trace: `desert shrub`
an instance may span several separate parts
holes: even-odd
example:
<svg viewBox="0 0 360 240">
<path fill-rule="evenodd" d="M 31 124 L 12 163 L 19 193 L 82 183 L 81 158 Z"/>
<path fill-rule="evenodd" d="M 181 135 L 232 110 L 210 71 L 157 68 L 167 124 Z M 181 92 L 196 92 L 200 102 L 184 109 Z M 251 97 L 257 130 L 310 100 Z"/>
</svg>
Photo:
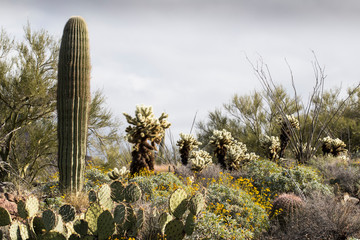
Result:
<svg viewBox="0 0 360 240">
<path fill-rule="evenodd" d="M 109 177 L 106 172 L 102 168 L 95 166 L 89 165 L 85 171 L 85 190 L 87 191 L 91 189 L 97 188 L 103 184 L 106 183 L 110 183 L 111 181 Z"/>
<path fill-rule="evenodd" d="M 263 188 L 269 188 L 272 197 L 281 193 L 294 192 L 299 194 L 303 194 L 307 195 L 314 191 L 320 191 L 327 194 L 331 194 L 331 188 L 323 183 L 323 179 L 313 168 L 305 166 L 296 166 L 290 169 L 284 168 L 275 163 L 268 160 L 259 160 L 251 162 L 247 163 L 246 172 L 247 170 L 246 176 L 254 181 L 254 184 L 259 190 L 261 192 Z"/>
<path fill-rule="evenodd" d="M 343 193 L 346 192 L 353 196 L 360 197 L 360 170 L 359 166 L 353 165 L 351 163 L 344 162 L 342 159 L 329 157 L 324 158 L 312 159 L 311 164 L 315 166 L 322 174 L 325 180 L 335 187 L 337 190 Z"/>
<path fill-rule="evenodd" d="M 342 202 L 332 197 L 317 193 L 308 198 L 301 211 L 298 212 L 295 219 L 288 219 L 285 230 L 276 225 L 272 225 L 268 233 L 263 235 L 263 239 L 335 239 L 344 240 L 353 237 L 360 238 L 360 208 L 357 206 L 350 203 L 343 204 Z"/>
<path fill-rule="evenodd" d="M 239 188 L 234 188 L 230 187 L 225 184 L 214 183 L 208 187 L 207 198 L 208 209 L 214 213 L 226 223 L 228 218 L 235 220 L 236 224 L 234 225 L 230 225 L 229 228 L 243 228 L 244 230 L 248 230 L 254 233 L 255 235 L 261 232 L 266 226 L 268 222 L 266 211 L 260 204 L 253 201 L 252 196 L 243 190 Z"/>
<path fill-rule="evenodd" d="M 176 189 L 179 188 L 185 188 L 185 186 L 183 182 L 173 173 L 169 172 L 163 172 L 165 173 L 160 173 L 155 175 L 145 176 L 137 176 L 130 180 L 130 182 L 134 182 L 138 183 L 141 189 L 146 196 L 150 199 L 154 198 L 157 195 L 167 197 Z"/>
<path fill-rule="evenodd" d="M 203 185 L 204 186 L 208 186 L 208 183 L 212 182 L 210 181 L 214 181 L 218 182 L 218 181 L 221 176 L 221 174 L 224 170 L 217 164 L 213 164 L 209 166 L 202 171 L 196 174 L 197 181 Z"/>
<path fill-rule="evenodd" d="M 182 165 L 177 165 L 174 170 L 174 172 L 176 175 L 177 176 L 181 179 L 186 179 L 188 177 L 192 177 L 194 174 L 193 170 L 192 172 L 191 169 L 187 166 L 185 166 L 181 164 Z"/>
<path fill-rule="evenodd" d="M 205 211 L 202 215 L 198 220 L 196 227 L 191 239 L 247 239 L 251 239 L 254 237 L 254 233 L 247 229 L 239 227 L 232 227 L 238 225 L 235 219 L 234 219 L 229 216 L 225 216 L 221 218 L 216 214 L 210 211 Z"/>
</svg>

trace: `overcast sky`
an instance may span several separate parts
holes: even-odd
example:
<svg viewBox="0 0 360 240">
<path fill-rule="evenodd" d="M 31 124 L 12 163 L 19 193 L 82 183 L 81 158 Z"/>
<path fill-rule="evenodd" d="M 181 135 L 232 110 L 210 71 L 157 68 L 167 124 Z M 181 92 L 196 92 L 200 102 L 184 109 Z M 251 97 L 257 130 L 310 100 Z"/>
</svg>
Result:
<svg viewBox="0 0 360 240">
<path fill-rule="evenodd" d="M 306 96 L 314 82 L 312 63 L 314 50 L 321 65 L 326 67 L 327 80 L 325 85 L 329 88 L 340 85 L 345 89 L 360 82 L 360 1 L 356 0 L 126 0 L 65 0 L 59 1 L 41 0 L 0 0 L 0 26 L 20 40 L 23 34 L 23 26 L 29 21 L 33 30 L 44 29 L 60 39 L 65 24 L 69 17 L 80 14 L 87 21 L 89 31 L 92 68 L 91 90 L 102 89 L 106 95 L 108 105 L 121 120 L 125 129 L 126 125 L 122 112 L 133 114 L 137 104 L 153 105 L 157 117 L 163 110 L 169 114 L 169 120 L 172 124 L 171 131 L 176 141 L 180 132 L 189 133 L 195 113 L 198 112 L 197 120 L 205 120 L 208 113 L 230 101 L 233 94 L 248 94 L 255 89 L 261 90 L 261 86 L 254 74 L 246 56 L 255 61 L 261 56 L 268 65 L 275 81 L 288 87 L 290 83 L 289 73 L 285 58 L 292 68 L 297 86 L 301 94 Z"/>
</svg>

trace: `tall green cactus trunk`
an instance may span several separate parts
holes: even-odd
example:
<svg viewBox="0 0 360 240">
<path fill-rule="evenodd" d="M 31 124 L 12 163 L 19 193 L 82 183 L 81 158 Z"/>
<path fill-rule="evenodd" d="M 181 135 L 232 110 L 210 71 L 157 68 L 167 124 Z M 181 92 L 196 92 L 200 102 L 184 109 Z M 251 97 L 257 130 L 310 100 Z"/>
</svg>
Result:
<svg viewBox="0 0 360 240">
<path fill-rule="evenodd" d="M 63 193 L 68 192 L 76 193 L 82 190 L 84 183 L 84 178 L 88 117 L 88 113 L 90 97 L 90 58 L 87 25 L 82 17 L 71 17 L 66 24 L 64 28 L 59 54 L 58 77 L 57 105 L 58 121 L 58 160 L 60 188 Z"/>
</svg>

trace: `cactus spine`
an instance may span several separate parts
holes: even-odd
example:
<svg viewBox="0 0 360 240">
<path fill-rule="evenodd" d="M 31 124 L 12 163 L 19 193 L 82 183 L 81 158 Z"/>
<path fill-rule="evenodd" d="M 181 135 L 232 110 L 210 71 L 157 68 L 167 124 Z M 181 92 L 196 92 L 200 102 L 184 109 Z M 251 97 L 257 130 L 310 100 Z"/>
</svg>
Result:
<svg viewBox="0 0 360 240">
<path fill-rule="evenodd" d="M 58 164 L 60 176 L 60 187 L 63 192 L 71 191 L 72 192 L 77 192 L 81 191 L 84 181 L 84 172 L 86 148 L 88 114 L 90 95 L 90 58 L 87 25 L 82 17 L 71 17 L 66 24 L 64 28 L 59 55 L 57 101 L 58 123 L 58 138 L 59 142 L 58 151 Z"/>
</svg>

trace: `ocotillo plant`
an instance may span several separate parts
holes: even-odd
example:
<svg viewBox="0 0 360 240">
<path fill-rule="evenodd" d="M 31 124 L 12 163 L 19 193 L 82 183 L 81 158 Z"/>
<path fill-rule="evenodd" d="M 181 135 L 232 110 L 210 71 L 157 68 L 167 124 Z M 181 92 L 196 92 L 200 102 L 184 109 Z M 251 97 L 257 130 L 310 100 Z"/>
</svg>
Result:
<svg viewBox="0 0 360 240">
<path fill-rule="evenodd" d="M 88 33 L 87 26 L 83 18 L 79 17 L 71 17 L 66 24 L 64 28 L 59 55 L 58 74 L 57 106 L 58 122 L 58 161 L 60 185 L 62 192 L 80 192 L 84 183 L 84 172 L 86 148 L 88 113 L 90 97 L 90 59 Z"/>
<path fill-rule="evenodd" d="M 157 119 L 155 117 L 151 106 L 148 107 L 143 105 L 136 106 L 135 117 L 131 117 L 129 114 L 123 113 L 126 118 L 127 122 L 131 125 L 126 128 L 127 135 L 126 136 L 128 141 L 133 144 L 132 159 L 130 167 L 130 174 L 133 175 L 143 170 L 150 171 L 154 171 L 154 162 L 155 160 L 153 151 L 157 149 L 156 145 L 160 143 L 165 133 L 165 129 L 169 128 L 171 124 L 167 120 L 168 115 L 164 113 Z"/>
</svg>

